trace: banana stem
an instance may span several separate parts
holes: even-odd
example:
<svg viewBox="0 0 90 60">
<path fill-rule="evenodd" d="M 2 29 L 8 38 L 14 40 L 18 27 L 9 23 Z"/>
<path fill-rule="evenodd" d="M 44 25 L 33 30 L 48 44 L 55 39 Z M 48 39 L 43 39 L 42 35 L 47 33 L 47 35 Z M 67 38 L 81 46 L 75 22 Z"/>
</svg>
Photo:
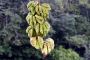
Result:
<svg viewBox="0 0 90 60">
<path fill-rule="evenodd" d="M 42 60 L 45 60 L 46 59 L 46 55 L 43 55 Z"/>
</svg>

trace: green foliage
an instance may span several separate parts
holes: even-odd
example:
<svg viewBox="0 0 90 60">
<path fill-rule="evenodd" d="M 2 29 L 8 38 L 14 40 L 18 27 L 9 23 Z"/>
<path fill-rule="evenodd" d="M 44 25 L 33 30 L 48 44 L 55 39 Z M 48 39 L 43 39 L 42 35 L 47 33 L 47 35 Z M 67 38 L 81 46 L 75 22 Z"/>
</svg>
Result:
<svg viewBox="0 0 90 60">
<path fill-rule="evenodd" d="M 81 16 L 75 17 L 75 22 L 76 20 L 75 25 L 76 33 L 79 34 L 83 34 L 90 35 L 89 30 L 90 32 L 90 23 L 88 19 L 88 18 L 85 17 L 80 15 Z"/>
<path fill-rule="evenodd" d="M 76 14 L 80 14 L 80 10 L 79 5 L 75 4 L 69 4 L 68 11 L 69 12 Z"/>
<path fill-rule="evenodd" d="M 88 2 L 88 0 L 79 0 L 79 3 L 82 4 L 87 4 Z"/>
<path fill-rule="evenodd" d="M 54 60 L 81 60 L 81 58 L 76 52 L 71 49 L 66 49 L 60 46 L 60 48 L 59 46 L 56 50 L 55 48 L 51 55 L 52 56 Z"/>
<path fill-rule="evenodd" d="M 59 5 L 59 6 L 62 10 L 64 8 L 64 4 L 63 0 L 55 0 L 56 4 Z"/>
<path fill-rule="evenodd" d="M 84 5 L 86 6 L 84 7 L 90 8 L 90 5 L 89 0 L 79 0 L 79 4 Z"/>
<path fill-rule="evenodd" d="M 78 46 L 82 46 L 88 43 L 90 40 L 88 40 L 88 37 L 84 35 L 77 35 L 73 36 L 67 37 L 66 38 L 70 43 L 75 45 Z"/>
<path fill-rule="evenodd" d="M 4 18 L 2 18 L 2 21 L 1 22 L 2 22 L 2 25 L 0 25 L 2 28 L 0 29 L 0 55 L 7 55 L 7 57 L 12 57 L 13 56 L 12 47 L 14 44 L 15 46 L 20 46 L 23 45 L 23 41 L 26 44 L 24 41 L 24 40 L 27 41 L 27 36 L 25 35 L 25 33 L 22 33 L 24 30 L 21 30 L 20 24 L 22 23 L 22 19 L 21 16 L 15 13 L 13 13 L 12 11 L 10 11 L 8 9 L 2 12 L 4 14 Z M 20 38 L 18 38 L 19 36 Z M 24 40 L 21 40 L 24 39 Z M 2 16 L 3 17 L 3 16 Z M 17 54 L 17 53 L 16 54 Z"/>
</svg>

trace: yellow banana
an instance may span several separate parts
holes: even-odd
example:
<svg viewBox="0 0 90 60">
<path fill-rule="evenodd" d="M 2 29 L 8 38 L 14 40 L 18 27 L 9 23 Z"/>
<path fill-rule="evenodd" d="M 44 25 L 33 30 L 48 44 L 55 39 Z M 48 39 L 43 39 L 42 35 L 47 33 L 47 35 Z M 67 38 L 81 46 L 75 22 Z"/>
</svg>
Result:
<svg viewBox="0 0 90 60">
<path fill-rule="evenodd" d="M 54 40 L 50 38 L 46 39 L 47 44 L 49 44 L 49 48 L 51 48 L 51 50 L 54 49 Z"/>
<path fill-rule="evenodd" d="M 43 46 L 44 41 L 42 37 L 38 36 L 38 42 L 39 48 L 40 50 Z"/>
<path fill-rule="evenodd" d="M 42 37 L 38 36 L 39 37 L 31 37 L 30 41 L 31 45 L 37 49 L 41 49 L 43 46 L 43 44 L 44 42 Z"/>
<path fill-rule="evenodd" d="M 46 43 L 44 41 L 43 48 L 41 50 L 42 53 L 45 57 L 48 53 L 48 48 Z"/>
<path fill-rule="evenodd" d="M 54 43 L 53 39 L 49 38 L 47 39 L 45 40 L 47 41 L 45 41 L 41 50 L 42 54 L 46 56 L 48 54 L 54 49 Z"/>
</svg>

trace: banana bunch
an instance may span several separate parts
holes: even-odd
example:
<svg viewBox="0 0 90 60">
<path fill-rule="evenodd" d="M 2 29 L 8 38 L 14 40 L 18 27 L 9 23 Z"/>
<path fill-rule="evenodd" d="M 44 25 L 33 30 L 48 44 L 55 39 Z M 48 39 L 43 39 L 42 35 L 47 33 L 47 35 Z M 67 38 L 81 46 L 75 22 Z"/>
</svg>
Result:
<svg viewBox="0 0 90 60">
<path fill-rule="evenodd" d="M 52 52 L 50 51 L 54 49 L 54 40 L 50 38 L 48 38 L 47 40 L 46 38 L 46 42 L 45 40 L 43 46 L 41 50 L 42 54 L 44 54 L 45 57 L 48 53 Z"/>
<path fill-rule="evenodd" d="M 54 40 L 50 38 L 49 38 L 44 41 L 42 37 L 38 36 L 39 37 L 31 37 L 30 44 L 31 42 L 31 45 L 37 49 L 41 49 L 40 50 L 44 56 L 45 56 L 51 52 L 52 49 L 53 51 L 54 47 Z"/>
<path fill-rule="evenodd" d="M 46 55 L 51 52 L 51 51 L 54 47 L 54 41 L 51 39 L 50 38 L 46 39 L 46 41 L 43 40 L 43 36 L 44 38 L 48 33 L 50 30 L 50 25 L 47 21 L 47 19 L 49 15 L 49 11 L 51 10 L 50 5 L 46 3 L 40 4 L 39 2 L 35 1 L 30 1 L 27 5 L 27 6 L 29 12 L 27 16 L 26 15 L 26 20 L 29 26 L 27 27 L 26 32 L 30 38 L 30 44 L 37 49 L 41 50 L 41 52 L 45 55 Z"/>
</svg>

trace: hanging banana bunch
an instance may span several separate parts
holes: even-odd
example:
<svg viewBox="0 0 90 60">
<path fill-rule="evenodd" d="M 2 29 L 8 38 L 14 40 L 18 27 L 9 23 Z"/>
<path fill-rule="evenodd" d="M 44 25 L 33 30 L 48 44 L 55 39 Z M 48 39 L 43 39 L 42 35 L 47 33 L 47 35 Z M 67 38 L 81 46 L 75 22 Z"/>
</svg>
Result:
<svg viewBox="0 0 90 60">
<path fill-rule="evenodd" d="M 30 43 L 34 48 L 39 49 L 42 53 L 42 54 L 46 56 L 46 55 L 50 53 L 52 49 L 53 51 L 54 48 L 54 40 L 50 38 L 49 38 L 44 41 L 43 38 L 44 37 L 47 35 L 50 30 L 50 25 L 47 20 L 48 17 L 49 19 L 49 11 L 51 10 L 50 5 L 46 3 L 40 4 L 39 2 L 35 1 L 30 1 L 27 5 L 28 10 L 29 12 L 27 16 L 26 15 L 26 20 L 29 26 L 27 27 L 26 32 L 28 35 L 30 39 Z"/>
</svg>

